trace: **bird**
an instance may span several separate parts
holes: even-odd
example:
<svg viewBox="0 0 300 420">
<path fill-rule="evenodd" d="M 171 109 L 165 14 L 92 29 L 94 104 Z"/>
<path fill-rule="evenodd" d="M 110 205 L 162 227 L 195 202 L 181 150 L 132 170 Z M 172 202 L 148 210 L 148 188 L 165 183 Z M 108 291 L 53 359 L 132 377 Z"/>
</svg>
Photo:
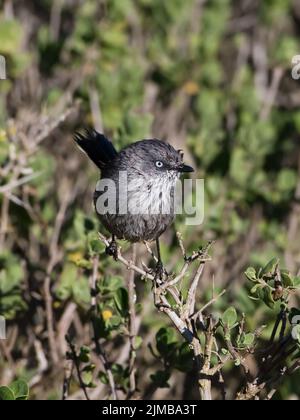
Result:
<svg viewBox="0 0 300 420">
<path fill-rule="evenodd" d="M 96 188 L 93 199 L 96 212 L 101 222 L 110 233 L 112 237 L 110 244 L 106 247 L 106 253 L 116 259 L 118 258 L 118 250 L 117 239 L 124 240 L 134 243 L 144 241 L 150 242 L 155 241 L 157 250 L 156 276 L 161 279 L 165 272 L 161 256 L 160 243 L 160 237 L 172 223 L 175 217 L 174 198 L 175 186 L 182 173 L 194 172 L 193 168 L 183 162 L 183 150 L 177 150 L 170 144 L 158 139 L 144 139 L 130 144 L 118 152 L 111 141 L 104 135 L 93 129 L 85 129 L 83 133 L 77 131 L 74 135 L 74 139 L 78 146 L 90 159 L 100 171 L 100 183 L 108 181 L 113 183 L 114 188 L 101 188 Z M 105 193 L 106 198 L 116 198 L 116 206 L 108 210 L 99 205 L 99 199 L 103 201 Z M 126 175 L 126 184 L 121 175 Z"/>
</svg>

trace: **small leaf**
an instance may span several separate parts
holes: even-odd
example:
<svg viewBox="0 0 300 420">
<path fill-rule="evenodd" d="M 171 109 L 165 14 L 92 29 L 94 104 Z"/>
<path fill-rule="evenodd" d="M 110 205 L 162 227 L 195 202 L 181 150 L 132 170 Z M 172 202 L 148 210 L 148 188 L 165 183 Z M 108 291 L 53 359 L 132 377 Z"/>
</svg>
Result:
<svg viewBox="0 0 300 420">
<path fill-rule="evenodd" d="M 179 347 L 176 359 L 175 366 L 177 369 L 181 371 L 186 373 L 187 372 L 192 371 L 194 366 L 192 352 L 190 346 L 185 342 Z"/>
<path fill-rule="evenodd" d="M 80 268 L 86 269 L 88 270 L 92 268 L 92 262 L 86 259 L 87 258 L 83 258 L 77 261 L 76 262 L 76 266 Z"/>
<path fill-rule="evenodd" d="M 248 267 L 246 271 L 245 272 L 246 277 L 251 281 L 255 281 L 254 282 L 257 280 L 256 275 L 256 270 L 252 267 Z"/>
<path fill-rule="evenodd" d="M 264 290 L 264 295 L 263 300 L 266 305 L 271 309 L 274 309 L 275 303 L 272 293 L 272 292 L 271 288 L 267 287 Z"/>
<path fill-rule="evenodd" d="M 82 373 L 81 372 L 82 379 L 85 385 L 89 387 L 93 387 L 94 386 L 93 381 L 93 373 L 95 369 L 95 365 L 93 364 L 89 364 L 83 368 Z"/>
<path fill-rule="evenodd" d="M 121 277 L 106 277 L 105 280 L 104 287 L 109 291 L 113 292 L 122 287 L 123 281 Z"/>
<path fill-rule="evenodd" d="M 16 400 L 27 400 L 29 395 L 29 388 L 27 383 L 23 380 L 15 380 L 10 386 L 10 388 L 14 394 Z"/>
<path fill-rule="evenodd" d="M 94 232 L 95 228 L 96 230 L 94 222 L 91 218 L 85 217 L 84 220 L 84 227 L 87 233 L 91 231 Z M 98 240 L 99 242 L 101 241 L 99 240 Z"/>
<path fill-rule="evenodd" d="M 81 374 L 83 382 L 86 386 L 90 386 L 92 383 L 93 377 L 93 373 L 90 371 L 85 371 Z"/>
<path fill-rule="evenodd" d="M 8 19 L 4 21 L 1 17 L 0 27 L 1 49 L 1 53 L 6 54 L 14 54 L 18 51 L 22 41 L 22 28 L 17 20 Z"/>
<path fill-rule="evenodd" d="M 15 397 L 13 392 L 9 387 L 3 386 L 1 387 L 0 388 L 0 400 L 15 400 Z"/>
<path fill-rule="evenodd" d="M 299 286 L 300 288 L 300 276 L 297 276 L 293 278 L 293 283 L 294 287 L 298 288 Z"/>
<path fill-rule="evenodd" d="M 114 299 L 116 307 L 120 314 L 125 317 L 126 316 L 128 315 L 128 308 L 129 310 L 128 301 L 128 293 L 126 289 L 122 287 L 116 291 L 116 293 Z"/>
<path fill-rule="evenodd" d="M 106 374 L 106 373 L 101 371 L 100 373 L 99 371 L 98 377 L 100 381 L 104 384 L 108 384 L 109 383 L 108 378 Z"/>
<path fill-rule="evenodd" d="M 176 344 L 176 339 L 174 335 L 173 329 L 169 328 L 162 328 L 157 332 L 156 337 L 156 346 L 158 351 L 163 357 L 167 357 L 171 354 L 174 355 Z"/>
<path fill-rule="evenodd" d="M 236 308 L 230 307 L 224 313 L 221 319 L 224 325 L 226 325 L 229 329 L 233 328 L 237 320 L 237 313 L 235 309 Z"/>
<path fill-rule="evenodd" d="M 99 239 L 99 238 L 93 236 L 90 238 L 89 236 L 88 243 L 88 247 L 90 255 L 98 255 L 104 252 L 105 248 L 105 246 Z"/>
<path fill-rule="evenodd" d="M 276 265 L 278 265 L 279 260 L 277 258 L 273 258 L 268 262 L 262 270 L 261 275 L 263 276 L 269 273 L 273 273 L 276 267 Z"/>
<path fill-rule="evenodd" d="M 287 288 L 288 287 L 293 287 L 294 285 L 293 277 L 292 277 L 290 272 L 287 270 L 281 270 L 281 277 L 283 285 Z"/>
<path fill-rule="evenodd" d="M 113 316 L 107 321 L 106 322 L 108 327 L 110 327 L 114 329 L 115 329 L 122 324 L 122 320 L 121 316 L 117 315 L 119 316 L 115 315 L 117 316 Z"/>
<path fill-rule="evenodd" d="M 244 338 L 243 336 L 242 344 L 247 347 L 249 347 L 253 344 L 255 339 L 255 335 L 252 333 L 247 333 L 249 334 L 245 334 Z"/>
<path fill-rule="evenodd" d="M 88 363 L 90 360 L 90 349 L 87 347 L 84 346 L 80 348 L 79 359 L 80 361 L 84 363 Z"/>
<path fill-rule="evenodd" d="M 251 290 L 250 289 L 251 294 L 255 295 L 260 290 L 258 289 L 263 289 L 264 287 L 265 286 L 259 283 L 257 284 L 254 286 L 253 286 Z"/>
<path fill-rule="evenodd" d="M 143 340 L 141 336 L 136 336 L 134 340 L 134 348 L 136 349 L 140 348 L 140 347 L 142 344 Z"/>
</svg>

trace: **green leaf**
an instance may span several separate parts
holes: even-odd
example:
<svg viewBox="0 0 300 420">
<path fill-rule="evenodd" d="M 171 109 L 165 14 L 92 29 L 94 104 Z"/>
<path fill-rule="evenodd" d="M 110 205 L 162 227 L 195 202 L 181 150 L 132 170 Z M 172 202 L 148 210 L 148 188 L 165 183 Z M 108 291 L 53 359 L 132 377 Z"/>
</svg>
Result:
<svg viewBox="0 0 300 420">
<path fill-rule="evenodd" d="M 265 286 L 259 283 L 257 284 L 251 288 L 250 292 L 254 295 L 258 293 L 257 292 L 264 288 Z"/>
<path fill-rule="evenodd" d="M 122 324 L 122 320 L 121 316 L 117 315 L 115 315 L 110 318 L 110 319 L 106 321 L 107 326 L 109 326 L 113 329 L 115 329 Z"/>
<path fill-rule="evenodd" d="M 291 274 L 288 270 L 282 270 L 280 271 L 281 275 L 282 282 L 285 288 L 294 286 L 294 284 L 293 278 Z"/>
<path fill-rule="evenodd" d="M 21 289 L 22 281 L 24 278 L 24 271 L 21 263 L 17 257 L 7 252 L 3 252 L 5 253 L 0 253 L 0 314 L 6 318 L 6 319 L 10 319 L 14 318 L 17 312 L 26 308 L 26 304 L 22 296 Z"/>
<path fill-rule="evenodd" d="M 272 291 L 270 287 L 265 287 L 263 291 L 264 293 L 263 300 L 264 302 L 270 309 L 274 309 L 275 303 L 272 293 Z"/>
<path fill-rule="evenodd" d="M 287 192 L 291 191 L 296 187 L 297 179 L 297 172 L 290 169 L 282 169 L 278 175 L 277 186 L 279 191 L 283 193 L 287 191 Z"/>
<path fill-rule="evenodd" d="M 90 360 L 90 349 L 87 347 L 83 346 L 80 348 L 79 359 L 80 361 L 84 363 L 88 363 Z"/>
<path fill-rule="evenodd" d="M 193 360 L 193 355 L 191 349 L 188 344 L 188 343 L 184 342 L 178 349 L 176 357 L 175 366 L 177 369 L 183 372 L 188 372 L 192 370 L 194 365 Z"/>
<path fill-rule="evenodd" d="M 106 338 L 109 336 L 110 330 L 110 329 L 107 324 L 104 320 L 102 316 L 96 316 L 98 317 L 93 317 L 93 322 L 96 334 L 96 338 Z"/>
<path fill-rule="evenodd" d="M 106 386 L 109 382 L 107 375 L 105 372 L 100 371 L 98 375 L 99 380 L 104 384 L 106 384 Z"/>
<path fill-rule="evenodd" d="M 85 385 L 89 387 L 93 387 L 94 386 L 93 381 L 93 373 L 95 369 L 95 365 L 93 364 L 89 364 L 84 367 L 81 374 L 82 375 L 82 379 Z"/>
<path fill-rule="evenodd" d="M 111 370 L 112 372 L 116 383 L 117 383 L 121 386 L 127 387 L 128 386 L 129 374 L 129 370 L 127 366 L 126 368 L 120 364 L 114 363 L 113 365 L 112 363 Z"/>
<path fill-rule="evenodd" d="M 13 392 L 9 387 L 3 386 L 1 387 L 0 388 L 0 400 L 14 400 L 16 399 Z"/>
<path fill-rule="evenodd" d="M 249 334 L 245 334 L 244 338 L 243 336 L 242 344 L 247 347 L 249 347 L 253 344 L 255 339 L 255 335 L 252 333 L 247 333 Z"/>
<path fill-rule="evenodd" d="M 293 278 L 293 286 L 297 288 L 300 287 L 300 276 L 297 276 Z"/>
<path fill-rule="evenodd" d="M 90 300 L 90 290 L 88 281 L 87 277 L 83 276 L 78 276 L 76 280 L 72 285 L 72 290 L 75 302 L 81 305 L 82 304 L 89 304 Z"/>
<path fill-rule="evenodd" d="M 96 229 L 95 225 L 94 220 L 88 217 L 84 217 L 84 227 L 86 231 L 86 233 L 90 232 L 90 231 L 94 232 Z M 97 241 L 100 242 L 100 240 Z"/>
<path fill-rule="evenodd" d="M 251 281 L 255 281 L 257 280 L 256 275 L 256 270 L 252 267 L 248 267 L 246 271 L 245 272 L 246 277 Z"/>
<path fill-rule="evenodd" d="M 143 340 L 141 336 L 136 336 L 134 339 L 134 348 L 136 349 L 140 348 L 140 347 L 142 344 Z"/>
<path fill-rule="evenodd" d="M 110 277 L 105 277 L 104 282 L 99 284 L 100 290 L 102 286 L 102 284 L 105 290 L 113 292 L 117 290 L 122 287 L 123 283 L 123 279 L 120 277 L 112 277 L 108 276 Z"/>
<path fill-rule="evenodd" d="M 93 378 L 93 373 L 90 371 L 83 371 L 81 374 L 83 382 L 86 386 L 90 386 L 92 384 Z"/>
<path fill-rule="evenodd" d="M 14 394 L 16 400 L 27 400 L 29 396 L 29 389 L 28 385 L 25 381 L 20 379 L 13 382 L 10 386 L 10 388 Z"/>
<path fill-rule="evenodd" d="M 262 270 L 261 275 L 263 276 L 269 273 L 273 273 L 275 270 L 277 263 L 278 265 L 279 260 L 276 258 L 272 258 L 265 266 Z"/>
<path fill-rule="evenodd" d="M 115 304 L 117 309 L 122 316 L 125 317 L 128 315 L 129 306 L 128 297 L 128 293 L 126 289 L 122 287 L 117 290 L 115 295 L 114 298 Z"/>
<path fill-rule="evenodd" d="M 19 48 L 21 44 L 22 40 L 22 28 L 19 22 L 15 20 L 2 20 L 0 23 L 0 37 L 1 41 L 0 52 L 3 54 L 15 54 Z"/>
<path fill-rule="evenodd" d="M 105 244 L 99 240 L 99 238 L 96 232 L 94 231 L 92 231 L 88 233 L 88 248 L 90 255 L 98 255 L 104 252 L 105 250 Z"/>
<path fill-rule="evenodd" d="M 173 329 L 169 328 L 162 328 L 157 332 L 156 337 L 156 346 L 158 351 L 163 357 L 168 358 L 171 353 L 174 354 L 175 352 L 176 342 L 176 338 L 175 338 Z"/>
<path fill-rule="evenodd" d="M 92 268 L 92 262 L 89 260 L 85 258 L 81 258 L 83 259 L 80 259 L 75 263 L 77 267 L 89 270 Z"/>
<path fill-rule="evenodd" d="M 75 265 L 74 264 L 66 263 L 62 272 L 58 283 L 55 289 L 55 293 L 59 300 L 65 300 L 69 298 L 72 293 L 72 289 L 73 285 L 76 281 L 77 273 L 77 269 Z"/>
<path fill-rule="evenodd" d="M 230 329 L 234 327 L 237 321 L 237 313 L 234 307 L 231 307 L 226 310 L 221 318 L 222 321 L 224 325 L 228 327 Z"/>
</svg>

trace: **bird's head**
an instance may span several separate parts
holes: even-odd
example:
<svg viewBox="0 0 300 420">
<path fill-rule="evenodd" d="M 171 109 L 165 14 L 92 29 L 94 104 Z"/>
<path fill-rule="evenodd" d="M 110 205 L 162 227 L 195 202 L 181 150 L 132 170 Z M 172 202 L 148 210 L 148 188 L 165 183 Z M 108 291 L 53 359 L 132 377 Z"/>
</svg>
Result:
<svg viewBox="0 0 300 420">
<path fill-rule="evenodd" d="M 190 166 L 186 165 L 183 160 L 183 150 L 176 150 L 169 144 L 156 139 L 151 139 L 149 140 L 143 140 L 130 145 L 121 152 L 122 160 L 127 160 L 127 166 L 140 173 L 145 174 L 150 177 L 158 178 L 168 176 L 168 177 L 177 178 L 183 173 L 193 172 L 195 170 Z"/>
</svg>

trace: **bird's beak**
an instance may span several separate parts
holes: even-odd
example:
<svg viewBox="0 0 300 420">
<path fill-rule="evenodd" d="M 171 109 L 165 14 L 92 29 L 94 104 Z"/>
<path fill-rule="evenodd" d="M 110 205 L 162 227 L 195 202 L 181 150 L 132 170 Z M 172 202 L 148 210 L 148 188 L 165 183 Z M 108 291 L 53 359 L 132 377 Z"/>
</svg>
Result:
<svg viewBox="0 0 300 420">
<path fill-rule="evenodd" d="M 181 173 L 187 173 L 194 172 L 194 169 L 190 166 L 183 164 L 182 165 L 178 167 L 178 171 Z"/>
</svg>

